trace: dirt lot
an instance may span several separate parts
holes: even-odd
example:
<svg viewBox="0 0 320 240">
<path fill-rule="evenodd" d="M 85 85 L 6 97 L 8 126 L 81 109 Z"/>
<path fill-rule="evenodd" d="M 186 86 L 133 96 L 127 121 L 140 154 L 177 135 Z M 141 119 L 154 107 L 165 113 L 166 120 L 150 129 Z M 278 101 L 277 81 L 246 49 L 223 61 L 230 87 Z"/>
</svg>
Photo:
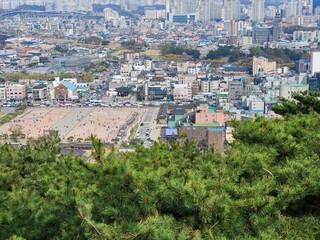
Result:
<svg viewBox="0 0 320 240">
<path fill-rule="evenodd" d="M 22 134 L 25 134 L 26 138 L 36 138 L 44 135 L 50 130 L 57 130 L 64 142 L 71 139 L 83 141 L 92 134 L 106 142 L 110 142 L 118 136 L 120 130 L 130 128 L 133 121 L 145 112 L 145 108 L 104 108 L 100 107 L 90 108 L 80 108 L 66 107 L 64 108 L 29 108 L 21 115 L 0 127 L 0 135 L 11 134 L 10 130 L 18 126 L 21 130 Z"/>
</svg>

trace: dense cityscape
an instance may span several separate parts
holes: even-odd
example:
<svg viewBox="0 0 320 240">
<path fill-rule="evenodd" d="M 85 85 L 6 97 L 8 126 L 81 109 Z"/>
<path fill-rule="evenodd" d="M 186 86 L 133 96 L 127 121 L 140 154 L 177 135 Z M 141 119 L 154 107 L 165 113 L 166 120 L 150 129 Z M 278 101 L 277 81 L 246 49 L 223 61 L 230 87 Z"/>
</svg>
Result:
<svg viewBox="0 0 320 240">
<path fill-rule="evenodd" d="M 319 203 L 319 131 L 318 127 L 320 108 L 320 0 L 290 0 L 81 0 L 0 0 L 0 179 L 5 179 L 0 186 L 0 227 L 0 239 L 100 239 L 320 239 Z"/>
</svg>

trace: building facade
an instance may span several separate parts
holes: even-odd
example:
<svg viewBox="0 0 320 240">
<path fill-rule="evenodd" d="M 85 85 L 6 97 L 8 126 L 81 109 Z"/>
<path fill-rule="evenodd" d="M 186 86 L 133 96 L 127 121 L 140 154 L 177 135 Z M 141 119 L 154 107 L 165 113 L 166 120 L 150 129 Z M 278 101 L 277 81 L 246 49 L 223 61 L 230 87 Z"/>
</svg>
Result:
<svg viewBox="0 0 320 240">
<path fill-rule="evenodd" d="M 252 19 L 253 21 L 257 21 L 259 22 L 264 21 L 264 0 L 252 0 Z"/>
<path fill-rule="evenodd" d="M 27 95 L 27 90 L 25 85 L 21 84 L 9 83 L 11 84 L 6 85 L 6 94 L 7 100 L 21 100 L 26 99 Z"/>
<path fill-rule="evenodd" d="M 320 71 L 320 52 L 312 52 L 311 59 L 311 73 L 313 77 L 316 74 L 314 73 L 319 73 Z"/>
<path fill-rule="evenodd" d="M 276 70 L 276 63 L 275 61 L 271 62 L 266 58 L 262 57 L 255 57 L 254 55 L 253 60 L 253 74 L 254 76 L 259 74 L 261 72 L 266 73 L 271 72 L 275 72 Z"/>
</svg>

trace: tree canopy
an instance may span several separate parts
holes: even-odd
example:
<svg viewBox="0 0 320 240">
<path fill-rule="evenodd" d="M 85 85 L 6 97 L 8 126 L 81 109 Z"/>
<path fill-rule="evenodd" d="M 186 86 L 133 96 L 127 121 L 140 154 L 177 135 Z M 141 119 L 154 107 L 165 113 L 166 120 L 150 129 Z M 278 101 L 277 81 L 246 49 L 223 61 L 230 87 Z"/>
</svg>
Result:
<svg viewBox="0 0 320 240">
<path fill-rule="evenodd" d="M 311 93 L 306 92 L 302 93 L 298 93 L 292 94 L 292 100 L 284 99 L 286 98 L 281 98 L 281 102 L 277 104 L 273 107 L 274 112 L 283 116 L 287 116 L 299 114 L 309 114 L 313 112 L 320 113 L 320 92 L 313 92 Z"/>
<path fill-rule="evenodd" d="M 252 56 L 262 56 L 267 58 L 271 60 L 274 60 L 278 62 L 287 61 L 294 61 L 298 60 L 302 58 L 302 53 L 298 51 L 289 49 L 287 48 L 284 49 L 280 48 L 266 48 L 255 46 L 256 47 L 251 47 L 250 50 Z"/>
<path fill-rule="evenodd" d="M 320 152 L 319 127 L 320 115 L 313 113 L 302 115 L 293 115 L 284 119 L 265 119 L 260 117 L 253 121 L 234 122 L 236 140 L 223 155 L 215 153 L 211 149 L 206 151 L 197 148 L 196 144 L 187 138 L 182 141 L 156 142 L 149 150 L 139 144 L 133 153 L 119 153 L 112 149 L 107 153 L 100 141 L 92 136 L 94 162 L 89 162 L 75 156 L 65 156 L 60 153 L 58 145 L 59 139 L 57 135 L 31 142 L 26 148 L 16 149 L 7 144 L 0 146 L 0 236 L 5 239 L 183 239 L 320 239 L 320 165 L 319 156 Z"/>
<path fill-rule="evenodd" d="M 179 46 L 169 45 L 166 44 L 161 47 L 161 53 L 164 57 L 164 55 L 172 54 L 176 55 L 180 55 L 184 53 L 190 56 L 195 59 L 199 59 L 201 54 L 200 55 L 200 51 L 196 49 L 192 49 Z"/>
</svg>

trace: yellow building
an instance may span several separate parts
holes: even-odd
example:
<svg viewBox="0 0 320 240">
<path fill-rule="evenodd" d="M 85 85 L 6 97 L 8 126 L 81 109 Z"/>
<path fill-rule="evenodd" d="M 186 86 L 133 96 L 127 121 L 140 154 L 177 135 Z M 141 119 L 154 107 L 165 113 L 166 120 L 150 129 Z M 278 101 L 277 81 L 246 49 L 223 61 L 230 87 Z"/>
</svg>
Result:
<svg viewBox="0 0 320 240">
<path fill-rule="evenodd" d="M 276 70 L 276 63 L 275 61 L 271 62 L 266 58 L 259 56 L 261 57 L 255 57 L 254 55 L 253 60 L 253 75 L 257 75 L 261 71 L 265 73 L 271 72 L 275 72 Z"/>
</svg>

